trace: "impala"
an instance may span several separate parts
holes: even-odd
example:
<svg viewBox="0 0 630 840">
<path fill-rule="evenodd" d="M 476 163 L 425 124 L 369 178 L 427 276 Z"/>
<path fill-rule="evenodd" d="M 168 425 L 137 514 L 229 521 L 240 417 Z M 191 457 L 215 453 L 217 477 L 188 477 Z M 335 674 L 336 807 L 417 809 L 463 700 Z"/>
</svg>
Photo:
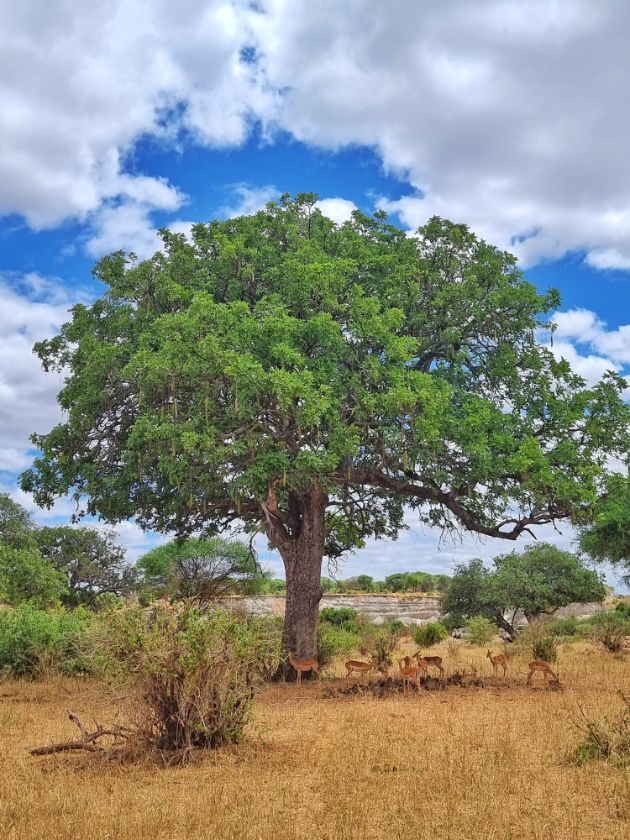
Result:
<svg viewBox="0 0 630 840">
<path fill-rule="evenodd" d="M 491 662 L 493 670 L 493 675 L 496 676 L 498 666 L 502 666 L 503 670 L 503 675 L 505 678 L 508 662 L 506 655 L 501 653 L 497 654 L 493 654 L 489 649 L 487 652 L 487 658 L 489 658 Z"/>
<path fill-rule="evenodd" d="M 541 660 L 533 660 L 528 664 L 529 672 L 527 679 L 527 684 L 531 685 L 533 675 L 537 670 L 543 673 L 545 678 L 545 682 L 549 683 L 549 676 L 550 674 L 556 683 L 559 683 L 559 675 L 553 672 L 548 662 Z"/>
<path fill-rule="evenodd" d="M 345 662 L 345 666 L 347 673 L 347 678 L 349 678 L 352 672 L 355 671 L 359 673 L 366 674 L 376 668 L 376 662 L 367 662 L 355 660 L 349 660 Z"/>
<path fill-rule="evenodd" d="M 444 674 L 444 670 L 442 666 L 442 657 L 438 656 L 422 656 L 422 652 L 418 651 L 413 656 L 416 660 L 419 667 L 425 674 L 428 666 L 431 665 L 438 668 L 441 678 Z"/>
<path fill-rule="evenodd" d="M 411 659 L 406 655 L 403 659 L 399 659 L 398 661 L 400 673 L 403 679 L 404 689 L 404 694 L 407 690 L 407 684 L 414 681 L 419 689 L 420 687 L 419 679 L 420 667 L 410 665 Z"/>
<path fill-rule="evenodd" d="M 289 652 L 288 658 L 290 663 L 297 673 L 297 684 L 301 685 L 301 676 L 302 672 L 314 671 L 315 673 L 319 674 L 319 666 L 317 660 L 313 659 L 297 659 L 297 658 L 294 652 Z"/>
</svg>

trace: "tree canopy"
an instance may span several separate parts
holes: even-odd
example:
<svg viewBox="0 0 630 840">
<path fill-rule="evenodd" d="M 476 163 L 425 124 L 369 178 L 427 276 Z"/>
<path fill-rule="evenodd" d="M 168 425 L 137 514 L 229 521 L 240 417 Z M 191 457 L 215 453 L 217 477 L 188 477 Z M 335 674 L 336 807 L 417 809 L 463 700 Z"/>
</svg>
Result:
<svg viewBox="0 0 630 840">
<path fill-rule="evenodd" d="M 595 504 L 592 520 L 581 528 L 579 541 L 581 549 L 593 559 L 610 563 L 621 572 L 626 583 L 630 583 L 630 480 L 627 476 L 616 474 L 608 477 L 604 491 Z"/>
<path fill-rule="evenodd" d="M 200 539 L 193 538 L 182 541 L 174 541 L 154 549 L 139 558 L 137 565 L 141 587 L 153 595 L 193 598 L 203 603 L 231 592 L 243 591 L 256 579 L 262 580 L 262 574 L 248 546 L 239 542 L 216 538 Z"/>
<path fill-rule="evenodd" d="M 67 526 L 39 527 L 35 533 L 35 539 L 41 553 L 63 577 L 66 585 L 62 601 L 70 606 L 85 605 L 94 606 L 99 595 L 106 593 L 122 596 L 133 588 L 134 578 L 132 571 L 125 561 L 125 550 L 117 544 L 114 532 L 100 532 L 92 528 L 75 528 Z"/>
<path fill-rule="evenodd" d="M 67 415 L 50 433 L 32 438 L 42 453 L 21 480 L 40 505 L 50 505 L 57 495 L 71 493 L 81 509 L 113 522 L 132 516 L 143 526 L 184 535 L 198 531 L 211 536 L 237 520 L 249 531 L 263 529 L 284 559 L 287 576 L 287 609 L 284 645 L 313 656 L 323 554 L 334 557 L 363 544 L 368 537 L 394 537 L 404 525 L 405 506 L 427 525 L 513 540 L 533 526 L 578 515 L 596 500 L 610 454 L 628 457 L 628 408 L 619 396 L 624 382 L 612 372 L 591 388 L 535 339 L 560 299 L 554 289 L 542 295 L 517 270 L 515 258 L 476 238 L 465 226 L 434 218 L 412 237 L 389 223 L 381 212 L 369 217 L 357 212 L 347 224 L 335 225 L 315 208 L 315 195 L 286 198 L 252 216 L 195 225 L 191 237 L 162 231 L 164 249 L 142 263 L 122 252 L 100 259 L 93 272 L 106 291 L 92 306 L 76 305 L 59 335 L 35 346 L 45 368 L 66 368 L 69 374 L 58 398 Z"/>
<path fill-rule="evenodd" d="M 480 559 L 472 559 L 470 563 L 458 566 L 443 599 L 442 608 L 451 623 L 460 624 L 472 617 L 480 615 L 491 619 L 513 638 L 515 632 L 514 621 L 516 610 L 521 611 L 529 621 L 554 613 L 557 609 L 575 602 L 601 602 L 607 592 L 599 574 L 585 566 L 582 558 L 547 543 L 540 543 L 526 547 L 522 553 L 513 552 L 493 558 L 494 570 L 487 569 Z M 505 613 L 512 612 L 511 620 Z"/>
<path fill-rule="evenodd" d="M 16 502 L 6 493 L 0 493 L 0 543 L 17 548 L 32 544 L 35 527 L 30 515 L 20 504 Z"/>
</svg>

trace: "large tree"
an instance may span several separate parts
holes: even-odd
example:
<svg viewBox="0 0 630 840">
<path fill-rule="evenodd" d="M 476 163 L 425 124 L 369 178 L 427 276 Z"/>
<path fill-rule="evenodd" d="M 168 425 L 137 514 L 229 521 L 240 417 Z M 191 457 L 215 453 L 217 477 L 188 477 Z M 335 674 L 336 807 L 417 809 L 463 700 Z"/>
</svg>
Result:
<svg viewBox="0 0 630 840">
<path fill-rule="evenodd" d="M 580 528 L 579 544 L 582 550 L 595 560 L 612 564 L 621 575 L 626 584 L 630 584 L 630 479 L 627 475 L 615 474 L 607 478 L 604 491 L 594 506 L 590 520 Z"/>
<path fill-rule="evenodd" d="M 513 540 L 533 526 L 575 514 L 595 500 L 609 454 L 628 454 L 628 409 L 619 396 L 624 382 L 612 373 L 592 388 L 536 341 L 546 315 L 560 302 L 554 290 L 542 295 L 520 274 L 513 257 L 476 238 L 466 227 L 434 218 L 413 237 L 388 223 L 383 213 L 370 218 L 358 213 L 338 227 L 315 208 L 315 196 L 300 195 L 294 201 L 288 197 L 252 216 L 195 225 L 191 239 L 164 231 L 163 250 L 142 263 L 121 252 L 98 261 L 94 273 L 107 290 L 92 306 L 78 305 L 59 335 L 35 347 L 46 369 L 68 369 L 67 379 L 59 398 L 67 417 L 48 434 L 33 438 L 42 453 L 21 481 L 41 505 L 50 505 L 57 495 L 72 493 L 81 509 L 113 522 L 133 516 L 144 526 L 167 532 L 213 534 L 238 521 L 250 532 L 262 528 L 283 559 L 288 583 L 283 645 L 303 657 L 314 656 L 322 557 L 337 557 L 372 537 L 395 537 L 408 507 L 427 525 Z"/>
<path fill-rule="evenodd" d="M 6 493 L 0 493 L 0 544 L 17 548 L 33 545 L 34 541 L 35 526 L 29 513 L 20 504 L 16 502 Z"/>
</svg>

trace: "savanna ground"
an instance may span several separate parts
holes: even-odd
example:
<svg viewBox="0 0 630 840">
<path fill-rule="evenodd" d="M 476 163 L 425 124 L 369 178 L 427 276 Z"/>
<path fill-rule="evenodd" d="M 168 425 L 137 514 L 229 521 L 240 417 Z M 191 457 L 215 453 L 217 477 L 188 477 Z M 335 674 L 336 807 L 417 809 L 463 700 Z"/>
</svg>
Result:
<svg viewBox="0 0 630 840">
<path fill-rule="evenodd" d="M 531 689 L 525 685 L 525 660 L 513 660 L 507 679 L 493 679 L 485 651 L 451 643 L 431 650 L 444 656 L 448 671 L 475 663 L 484 677 L 484 687 L 415 692 L 384 699 L 357 697 L 325 699 L 321 696 L 341 674 L 342 662 L 327 671 L 320 682 L 270 685 L 257 697 L 254 720 L 241 747 L 198 756 L 183 768 L 104 761 L 99 755 L 74 753 L 37 758 L 29 756 L 29 747 L 74 737 L 76 733 L 67 718 L 67 708 L 89 721 L 113 722 L 124 700 L 110 697 L 97 682 L 51 678 L 43 683 L 0 682 L 0 837 L 10 840 L 37 838 L 176 840 L 183 838 L 329 838 L 403 838 L 453 840 L 531 838 L 589 840 L 630 838 L 630 772 L 598 763 L 578 767 L 566 759 L 580 737 L 575 727 L 579 704 L 596 717 L 620 710 L 619 689 L 630 694 L 630 658 L 615 657 L 585 643 L 562 647 L 559 662 L 562 690 L 547 689 L 538 674 Z"/>
</svg>

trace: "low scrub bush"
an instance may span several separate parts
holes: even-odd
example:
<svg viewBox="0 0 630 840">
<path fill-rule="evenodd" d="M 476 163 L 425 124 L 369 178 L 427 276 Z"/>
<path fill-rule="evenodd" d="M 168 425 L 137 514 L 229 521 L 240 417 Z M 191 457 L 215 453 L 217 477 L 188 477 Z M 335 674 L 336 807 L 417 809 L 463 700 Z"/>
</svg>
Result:
<svg viewBox="0 0 630 840">
<path fill-rule="evenodd" d="M 358 612 L 352 608 L 344 607 L 339 608 L 331 607 L 325 607 L 320 612 L 320 622 L 326 622 L 335 626 L 354 633 L 358 633 L 358 626 L 357 624 Z"/>
<path fill-rule="evenodd" d="M 0 672 L 10 676 L 36 678 L 43 676 L 51 668 L 68 675 L 80 672 L 91 672 L 96 668 L 89 639 L 89 630 L 94 615 L 81 607 L 71 611 L 38 609 L 28 604 L 22 604 L 18 608 L 0 611 Z"/>
<path fill-rule="evenodd" d="M 582 734 L 582 738 L 574 750 L 572 760 L 580 766 L 592 761 L 604 761 L 621 768 L 630 768 L 630 702 L 626 696 L 620 693 L 623 704 L 620 714 L 615 719 L 605 716 L 599 720 L 590 719 L 581 707 L 581 719 L 574 723 Z"/>
<path fill-rule="evenodd" d="M 573 637 L 578 638 L 588 634 L 589 628 L 585 621 L 581 621 L 574 617 L 568 617 L 551 620 L 547 624 L 549 634 L 555 637 Z"/>
<path fill-rule="evenodd" d="M 590 619 L 590 623 L 592 630 L 592 638 L 604 646 L 610 652 L 616 653 L 622 650 L 624 646 L 626 636 L 630 635 L 630 621 L 623 612 L 611 611 L 597 614 Z"/>
<path fill-rule="evenodd" d="M 414 630 L 413 636 L 415 643 L 421 647 L 430 647 L 442 641 L 448 636 L 448 632 L 445 626 L 439 622 L 430 622 L 417 626 Z"/>
<path fill-rule="evenodd" d="M 469 619 L 466 624 L 466 628 L 468 632 L 467 637 L 471 644 L 478 646 L 484 646 L 488 644 L 495 635 L 497 631 L 496 627 L 490 620 L 483 616 L 476 616 Z"/>
<path fill-rule="evenodd" d="M 346 654 L 357 648 L 359 641 L 358 635 L 343 628 L 324 621 L 319 624 L 317 636 L 317 658 L 320 668 L 330 663 L 335 656 Z"/>
<path fill-rule="evenodd" d="M 138 728 L 141 740 L 148 748 L 158 750 L 174 761 L 185 760 L 196 748 L 211 748 L 240 741 L 250 716 L 254 693 L 267 674 L 275 671 L 279 663 L 279 641 L 276 627 L 259 620 L 243 620 L 231 611 L 198 608 L 187 604 L 178 609 L 160 605 L 148 610 L 134 607 L 110 613 L 103 642 L 114 663 L 113 676 L 127 683 L 138 705 Z"/>
<path fill-rule="evenodd" d="M 378 626 L 373 625 L 366 626 L 360 639 L 359 648 L 362 655 L 366 656 L 371 660 L 375 662 L 380 670 L 386 673 L 393 663 L 393 653 L 396 648 L 398 641 L 398 636 L 394 633 L 392 633 L 387 625 L 382 626 Z"/>
<path fill-rule="evenodd" d="M 557 659 L 558 637 L 552 634 L 552 622 L 545 619 L 531 621 L 517 638 L 516 645 L 517 649 L 524 652 L 526 656 L 548 662 L 555 662 Z"/>
</svg>

